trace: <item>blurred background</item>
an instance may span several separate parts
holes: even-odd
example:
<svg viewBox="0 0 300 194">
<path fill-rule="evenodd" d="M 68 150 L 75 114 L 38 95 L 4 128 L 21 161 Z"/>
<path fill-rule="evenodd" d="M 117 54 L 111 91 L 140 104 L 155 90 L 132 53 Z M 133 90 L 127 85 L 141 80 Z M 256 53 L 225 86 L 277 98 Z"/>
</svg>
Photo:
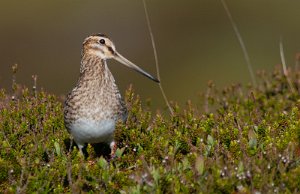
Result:
<svg viewBox="0 0 300 194">
<path fill-rule="evenodd" d="M 152 74 L 156 74 L 153 51 L 147 25 L 142 0 L 91 0 L 87 1 L 73 0 L 53 0 L 49 1 L 29 0 L 24 1 L 14 0 L 0 1 L 0 87 L 10 89 L 12 80 L 11 66 L 16 62 L 19 66 L 16 82 L 32 86 L 32 74 L 38 74 L 38 87 L 58 95 L 65 95 L 75 86 L 79 73 L 81 45 L 85 37 L 91 34 L 100 32 L 109 35 L 116 45 L 118 51 L 127 58 Z M 212 80 L 219 88 L 234 83 L 248 84 L 251 80 L 243 54 L 228 18 L 220 0 L 190 0 L 186 1 L 172 0 L 146 0 L 157 49 L 163 86 L 169 99 L 183 104 L 189 99 L 196 104 L 200 102 L 199 94 L 205 92 L 208 80 Z M 272 71 L 275 65 L 280 63 L 279 46 L 280 37 L 282 37 L 287 62 L 289 66 L 295 65 L 295 56 L 300 50 L 300 1 L 264 0 L 238 1 L 228 0 L 227 4 L 245 42 L 255 72 L 259 70 Z M 144 99 L 151 99 L 153 109 L 165 108 L 158 85 L 137 73 L 130 70 L 114 61 L 109 61 L 109 66 L 122 93 L 132 83 L 136 92 Z"/>
</svg>

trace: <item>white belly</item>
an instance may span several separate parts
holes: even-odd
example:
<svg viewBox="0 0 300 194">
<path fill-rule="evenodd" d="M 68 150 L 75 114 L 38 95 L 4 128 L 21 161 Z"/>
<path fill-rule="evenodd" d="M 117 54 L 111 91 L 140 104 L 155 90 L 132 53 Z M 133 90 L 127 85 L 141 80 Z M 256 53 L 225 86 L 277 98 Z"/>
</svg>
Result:
<svg viewBox="0 0 300 194">
<path fill-rule="evenodd" d="M 111 119 L 104 120 L 100 121 L 96 121 L 85 119 L 78 119 L 77 121 L 73 123 L 70 127 L 70 132 L 74 138 L 74 139 L 77 144 L 92 143 L 98 143 L 102 142 L 109 143 L 113 141 L 113 133 L 115 129 L 115 120 Z"/>
</svg>

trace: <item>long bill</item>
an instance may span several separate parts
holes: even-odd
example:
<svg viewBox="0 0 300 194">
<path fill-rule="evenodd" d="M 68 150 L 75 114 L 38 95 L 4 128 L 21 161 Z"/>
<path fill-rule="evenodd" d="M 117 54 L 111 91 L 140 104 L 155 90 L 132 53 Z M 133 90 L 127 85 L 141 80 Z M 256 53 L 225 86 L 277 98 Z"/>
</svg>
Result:
<svg viewBox="0 0 300 194">
<path fill-rule="evenodd" d="M 148 73 L 139 67 L 128 60 L 120 54 L 117 52 L 115 52 L 115 57 L 114 59 L 128 67 L 132 69 L 154 81 L 158 83 L 160 82 L 159 80 Z"/>
</svg>

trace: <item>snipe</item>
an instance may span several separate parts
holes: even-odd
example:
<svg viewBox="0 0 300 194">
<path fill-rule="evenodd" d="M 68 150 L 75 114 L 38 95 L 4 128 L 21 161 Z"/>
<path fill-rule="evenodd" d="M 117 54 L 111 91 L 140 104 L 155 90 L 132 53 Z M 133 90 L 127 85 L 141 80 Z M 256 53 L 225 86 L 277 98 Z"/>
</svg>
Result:
<svg viewBox="0 0 300 194">
<path fill-rule="evenodd" d="M 103 142 L 109 144 L 111 149 L 111 155 L 114 155 L 115 148 L 114 135 L 115 125 L 118 120 L 126 121 L 127 115 L 127 110 L 125 104 L 115 83 L 115 80 L 106 63 L 107 59 L 114 59 L 128 67 L 140 73 L 156 82 L 160 81 L 149 74 L 128 60 L 116 51 L 115 45 L 113 43 L 105 34 L 96 34 L 88 37 L 83 41 L 82 56 L 80 70 L 80 75 L 77 84 L 67 96 L 64 107 L 64 119 L 66 128 L 73 137 L 81 152 L 85 143 L 98 143 Z"/>
</svg>

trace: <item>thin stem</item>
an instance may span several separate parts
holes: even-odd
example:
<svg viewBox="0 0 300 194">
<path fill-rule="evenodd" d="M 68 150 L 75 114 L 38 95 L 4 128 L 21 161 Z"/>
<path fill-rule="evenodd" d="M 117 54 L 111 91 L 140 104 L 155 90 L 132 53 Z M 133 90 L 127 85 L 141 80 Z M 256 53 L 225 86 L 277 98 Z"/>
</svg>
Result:
<svg viewBox="0 0 300 194">
<path fill-rule="evenodd" d="M 234 21 L 226 3 L 225 0 L 221 0 L 221 1 L 226 12 L 231 23 L 238 40 L 243 52 L 245 60 L 247 64 L 248 70 L 250 74 L 253 85 L 255 86 L 257 85 L 254 73 L 253 72 L 252 65 L 249 57 L 248 52 L 245 45 L 241 35 L 237 27 L 237 26 Z"/>
<path fill-rule="evenodd" d="M 285 57 L 283 47 L 282 38 L 280 38 L 280 44 L 279 42 L 280 50 L 280 54 L 281 60 L 283 71 L 283 73 L 286 78 L 290 88 L 293 94 L 294 92 L 295 94 L 295 88 L 293 86 L 292 82 L 289 77 L 288 75 L 288 71 L 287 69 Z"/>
<path fill-rule="evenodd" d="M 144 9 L 147 23 L 148 28 L 152 44 L 154 55 L 156 67 L 157 74 L 157 78 L 160 80 L 159 87 L 160 89 L 165 102 L 168 107 L 169 110 L 172 116 L 174 113 L 174 112 L 168 101 L 167 97 L 162 86 L 160 74 L 158 60 L 156 47 L 152 30 L 149 17 L 145 0 L 143 0 Z"/>
<path fill-rule="evenodd" d="M 14 64 L 13 66 L 12 64 L 12 74 L 13 72 L 12 77 L 12 94 L 11 98 L 12 100 L 16 100 L 18 86 L 16 80 L 16 76 L 18 69 L 18 64 Z"/>
<path fill-rule="evenodd" d="M 33 87 L 32 88 L 34 97 L 37 97 L 37 75 L 32 75 L 33 83 Z"/>
</svg>

